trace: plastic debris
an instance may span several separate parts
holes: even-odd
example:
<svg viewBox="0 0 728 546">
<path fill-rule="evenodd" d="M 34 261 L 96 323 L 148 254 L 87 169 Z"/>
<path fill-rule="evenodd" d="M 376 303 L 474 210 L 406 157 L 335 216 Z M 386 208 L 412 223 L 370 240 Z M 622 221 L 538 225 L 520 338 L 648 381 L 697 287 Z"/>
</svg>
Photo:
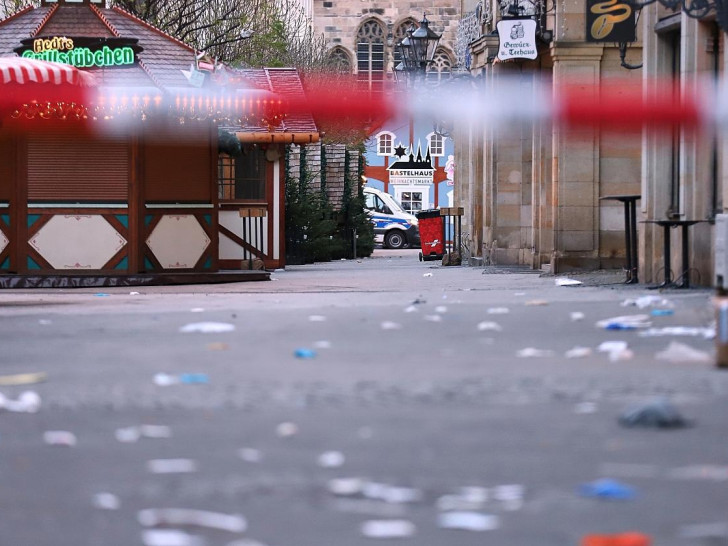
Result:
<svg viewBox="0 0 728 546">
<path fill-rule="evenodd" d="M 585 318 L 585 314 L 582 312 L 571 312 L 570 315 L 570 320 L 573 322 L 581 321 Z"/>
<path fill-rule="evenodd" d="M 438 526 L 445 529 L 456 529 L 480 532 L 494 530 L 500 526 L 500 522 L 497 516 L 468 511 L 454 511 L 438 514 Z"/>
<path fill-rule="evenodd" d="M 708 465 L 693 465 L 685 467 L 681 467 L 673 469 L 669 472 L 670 479 L 689 480 L 697 480 L 728 481 L 728 466 Z"/>
<path fill-rule="evenodd" d="M 526 302 L 525 303 L 526 306 L 546 306 L 550 303 L 549 302 L 545 300 L 540 300 L 536 299 L 538 300 L 530 300 Z"/>
<path fill-rule="evenodd" d="M 653 543 L 651 537 L 645 534 L 634 532 L 628 532 L 619 534 L 607 535 L 595 534 L 585 535 L 580 542 L 580 546 L 651 546 Z"/>
<path fill-rule="evenodd" d="M 365 485 L 365 481 L 360 478 L 338 478 L 336 479 L 329 480 L 327 487 L 328 491 L 333 494 L 339 496 L 352 496 L 361 494 Z"/>
<path fill-rule="evenodd" d="M 701 539 L 728 539 L 728 522 L 718 522 L 716 523 L 707 523 L 686 525 L 680 526 L 680 535 L 682 538 Z"/>
<path fill-rule="evenodd" d="M 284 422 L 279 424 L 276 428 L 276 433 L 278 437 L 284 438 L 288 438 L 294 436 L 298 433 L 298 427 L 295 423 L 289 422 Z"/>
<path fill-rule="evenodd" d="M 320 315 L 310 315 L 307 319 L 311 322 L 324 322 L 328 319 L 324 316 Z"/>
<path fill-rule="evenodd" d="M 713 361 L 713 359 L 709 353 L 694 348 L 688 345 L 680 343 L 675 341 L 671 341 L 667 348 L 660 352 L 656 353 L 655 358 L 659 360 L 666 360 L 672 362 L 703 362 L 708 363 Z"/>
<path fill-rule="evenodd" d="M 612 500 L 632 500 L 635 496 L 635 488 L 611 479 L 602 479 L 589 483 L 580 485 L 580 492 L 582 496 L 589 497 Z"/>
<path fill-rule="evenodd" d="M 138 427 L 126 427 L 124 428 L 120 428 L 115 430 L 115 436 L 118 441 L 122 443 L 133 443 L 137 442 L 141 438 L 141 434 Z"/>
<path fill-rule="evenodd" d="M 338 468 L 344 465 L 345 460 L 345 456 L 341 452 L 337 451 L 328 451 L 319 455 L 317 462 L 318 466 L 325 468 Z"/>
<path fill-rule="evenodd" d="M 177 384 L 205 384 L 209 383 L 209 375 L 202 373 L 185 373 L 177 375 L 172 375 L 164 373 L 159 373 L 154 375 L 154 383 L 159 386 L 169 386 Z"/>
<path fill-rule="evenodd" d="M 34 384 L 44 382 L 47 378 L 46 373 L 40 372 L 36 373 L 30 373 L 7 375 L 0 376 L 0 386 L 16 386 Z"/>
<path fill-rule="evenodd" d="M 200 307 L 198 307 L 190 309 L 190 312 L 195 313 L 201 313 L 205 311 L 205 309 Z"/>
<path fill-rule="evenodd" d="M 584 284 L 580 281 L 574 279 L 566 278 L 556 278 L 555 281 L 556 286 L 574 286 L 581 285 Z"/>
<path fill-rule="evenodd" d="M 554 352 L 550 350 L 545 350 L 533 348 L 528 347 L 520 350 L 516 352 L 517 357 L 524 358 L 540 358 L 553 356 Z"/>
<path fill-rule="evenodd" d="M 190 323 L 180 328 L 179 331 L 183 333 L 223 333 L 235 331 L 235 325 L 227 323 L 211 322 L 200 322 L 198 323 Z"/>
<path fill-rule="evenodd" d="M 641 328 L 650 328 L 649 315 L 639 314 L 637 315 L 632 315 L 620 316 L 598 321 L 596 324 L 597 327 L 609 330 L 633 330 Z"/>
<path fill-rule="evenodd" d="M 93 496 L 93 506 L 99 509 L 104 510 L 118 510 L 121 505 L 120 499 L 115 495 L 111 493 L 105 492 L 101 492 L 103 493 L 98 493 Z"/>
<path fill-rule="evenodd" d="M 97 293 L 93 295 L 96 297 L 108 297 L 111 295 L 107 293 Z"/>
<path fill-rule="evenodd" d="M 424 276 L 422 277 L 431 277 L 434 275 L 431 273 L 426 273 L 422 275 Z"/>
<path fill-rule="evenodd" d="M 705 339 L 713 339 L 715 336 L 715 328 L 694 327 L 676 326 L 670 326 L 672 327 L 654 328 L 650 328 L 638 334 L 642 337 L 677 336 L 701 337 Z"/>
<path fill-rule="evenodd" d="M 198 466 L 196 461 L 189 459 L 155 459 L 147 461 L 147 470 L 152 473 L 159 474 L 186 473 L 192 473 L 198 471 Z"/>
<path fill-rule="evenodd" d="M 71 447 L 75 446 L 77 443 L 77 438 L 73 433 L 68 431 L 55 430 L 53 431 L 48 431 L 44 432 L 43 437 L 45 443 L 52 446 Z"/>
<path fill-rule="evenodd" d="M 172 526 L 193 526 L 219 530 L 234 533 L 243 533 L 247 528 L 247 520 L 240 514 L 227 514 L 202 510 L 178 508 L 164 508 L 162 509 L 147 509 L 139 511 L 137 515 L 138 522 L 145 527 Z"/>
<path fill-rule="evenodd" d="M 361 526 L 361 532 L 365 537 L 372 538 L 406 538 L 414 535 L 416 531 L 415 525 L 411 522 L 407 520 L 401 520 L 394 519 L 390 520 L 369 520 L 364 522 Z"/>
<path fill-rule="evenodd" d="M 626 427 L 678 428 L 688 426 L 687 422 L 667 399 L 661 397 L 634 405 L 625 411 L 619 418 L 619 423 Z"/>
<path fill-rule="evenodd" d="M 496 322 L 482 321 L 477 326 L 478 331 L 498 331 L 498 332 L 502 331 L 502 327 Z"/>
<path fill-rule="evenodd" d="M 329 341 L 325 340 L 321 340 L 313 343 L 313 346 L 318 349 L 328 349 L 332 347 L 332 343 Z"/>
<path fill-rule="evenodd" d="M 405 313 L 411 313 L 419 311 L 415 305 L 411 305 L 407 307 L 404 310 Z"/>
<path fill-rule="evenodd" d="M 640 297 L 627 299 L 621 304 L 623 307 L 632 306 L 636 306 L 641 309 L 652 306 L 659 305 L 663 307 L 671 306 L 672 305 L 670 301 L 660 296 L 652 295 L 646 295 Z"/>
<path fill-rule="evenodd" d="M 589 357 L 592 353 L 592 349 L 587 347 L 581 347 L 577 346 L 565 352 L 565 356 L 567 359 L 580 358 Z"/>
<path fill-rule="evenodd" d="M 591 402 L 582 402 L 575 405 L 574 410 L 575 414 L 591 414 L 596 413 L 597 407 L 595 403 Z"/>
<path fill-rule="evenodd" d="M 448 309 L 446 306 L 439 306 L 435 307 L 435 312 L 440 314 L 445 313 L 449 310 Z"/>
<path fill-rule="evenodd" d="M 427 321 L 432 322 L 442 322 L 442 317 L 439 315 L 426 315 L 422 318 Z"/>
<path fill-rule="evenodd" d="M 418 502 L 422 500 L 423 494 L 421 490 L 413 488 L 392 486 L 387 484 L 372 482 L 366 482 L 362 489 L 362 493 L 366 498 L 380 500 L 390 503 L 397 504 Z"/>
<path fill-rule="evenodd" d="M 128 294 L 132 296 L 140 295 L 140 292 L 134 291 L 133 291 Z"/>
<path fill-rule="evenodd" d="M 142 534 L 142 541 L 145 546 L 206 546 L 206 541 L 201 537 L 192 535 L 183 531 L 171 529 L 165 529 L 163 530 L 145 530 Z"/>
<path fill-rule="evenodd" d="M 263 457 L 262 453 L 260 450 L 252 448 L 242 448 L 238 450 L 238 455 L 243 461 L 251 463 L 258 463 L 262 461 Z"/>
<path fill-rule="evenodd" d="M 4 409 L 11 412 L 20 413 L 37 413 L 40 408 L 41 402 L 40 396 L 35 391 L 23 391 L 16 400 L 9 399 L 0 392 L 0 409 Z"/>
<path fill-rule="evenodd" d="M 659 317 L 660 316 L 670 316 L 674 315 L 674 310 L 670 309 L 653 309 L 650 313 L 651 316 Z"/>
<path fill-rule="evenodd" d="M 386 330 L 398 330 L 402 328 L 402 325 L 398 323 L 390 321 L 385 321 L 381 323 L 381 329 Z"/>
<path fill-rule="evenodd" d="M 304 359 L 308 360 L 316 358 L 317 354 L 316 351 L 306 348 L 297 348 L 294 352 L 294 356 L 299 359 Z"/>
<path fill-rule="evenodd" d="M 507 314 L 510 312 L 509 308 L 503 307 L 493 307 L 495 308 L 491 308 L 487 309 L 487 313 L 490 314 Z"/>
<path fill-rule="evenodd" d="M 600 344 L 597 349 L 598 352 L 603 352 L 608 353 L 610 361 L 614 362 L 632 359 L 634 355 L 628 347 L 627 341 L 605 341 Z"/>
</svg>

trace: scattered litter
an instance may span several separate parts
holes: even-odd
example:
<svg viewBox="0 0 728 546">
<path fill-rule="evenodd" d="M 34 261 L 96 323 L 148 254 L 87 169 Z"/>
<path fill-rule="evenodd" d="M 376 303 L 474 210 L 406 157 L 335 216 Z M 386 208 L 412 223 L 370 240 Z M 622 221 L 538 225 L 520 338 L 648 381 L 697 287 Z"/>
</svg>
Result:
<svg viewBox="0 0 728 546">
<path fill-rule="evenodd" d="M 0 386 L 14 386 L 34 384 L 44 382 L 47 378 L 47 374 L 42 372 L 30 373 L 7 375 L 0 376 Z"/>
<path fill-rule="evenodd" d="M 565 356 L 567 359 L 580 358 L 589 357 L 592 353 L 592 349 L 587 347 L 581 347 L 577 346 L 565 352 Z"/>
<path fill-rule="evenodd" d="M 597 409 L 597 405 L 593 402 L 582 402 L 575 405 L 574 410 L 575 414 L 591 414 L 596 413 Z"/>
<path fill-rule="evenodd" d="M 603 352 L 608 353 L 610 361 L 614 362 L 632 359 L 634 355 L 628 347 L 627 341 L 605 341 L 600 344 L 597 349 L 598 352 Z"/>
<path fill-rule="evenodd" d="M 509 308 L 505 307 L 496 307 L 492 308 L 489 308 L 487 311 L 488 314 L 507 314 L 510 312 Z"/>
<path fill-rule="evenodd" d="M 622 463 L 604 463 L 599 466 L 599 470 L 602 475 L 608 475 L 617 476 L 625 478 L 656 478 L 660 472 L 656 465 L 648 464 Z"/>
<path fill-rule="evenodd" d="M 712 362 L 713 359 L 707 352 L 696 349 L 688 345 L 673 341 L 672 340 L 666 349 L 656 354 L 655 358 L 659 360 L 666 360 L 672 362 Z"/>
<path fill-rule="evenodd" d="M 580 490 L 582 496 L 613 500 L 632 500 L 635 496 L 635 488 L 611 479 L 601 479 L 590 483 L 582 484 Z"/>
<path fill-rule="evenodd" d="M 438 527 L 446 529 L 456 529 L 480 532 L 494 530 L 500 526 L 500 522 L 497 516 L 478 513 L 470 511 L 454 511 L 438 514 Z"/>
<path fill-rule="evenodd" d="M 313 346 L 318 349 L 327 349 L 331 348 L 332 345 L 330 341 L 325 340 L 321 340 L 314 343 Z"/>
<path fill-rule="evenodd" d="M 96 297 L 108 297 L 111 295 L 107 293 L 97 293 L 93 295 Z"/>
<path fill-rule="evenodd" d="M 115 495 L 111 493 L 105 492 L 101 492 L 103 493 L 98 493 L 93 496 L 93 506 L 99 509 L 104 510 L 118 510 L 121 505 L 120 499 Z"/>
<path fill-rule="evenodd" d="M 159 373 L 154 375 L 153 382 L 159 386 L 169 386 L 177 384 L 205 384 L 209 383 L 209 375 L 202 373 L 185 373 L 177 375 L 172 375 L 164 373 Z"/>
<path fill-rule="evenodd" d="M 545 300 L 540 300 L 536 299 L 538 300 L 532 300 L 525 302 L 526 307 L 527 306 L 546 306 L 550 303 L 549 302 Z"/>
<path fill-rule="evenodd" d="M 728 466 L 708 465 L 693 465 L 685 467 L 681 467 L 673 469 L 669 472 L 670 479 L 691 480 L 701 480 L 724 481 L 728 481 Z"/>
<path fill-rule="evenodd" d="M 670 316 L 674 315 L 674 310 L 670 309 L 653 309 L 650 313 L 651 316 L 659 317 L 660 316 Z"/>
<path fill-rule="evenodd" d="M 652 546 L 653 542 L 649 535 L 636 532 L 628 532 L 610 535 L 603 535 L 599 534 L 585 535 L 580 542 L 580 546 Z"/>
<path fill-rule="evenodd" d="M 190 312 L 195 313 L 201 313 L 205 311 L 205 309 L 200 307 L 198 307 L 190 309 Z"/>
<path fill-rule="evenodd" d="M 320 315 L 310 315 L 307 319 L 311 322 L 323 322 L 327 320 L 328 319 L 324 316 Z"/>
<path fill-rule="evenodd" d="M 52 446 L 71 447 L 75 446 L 77 443 L 77 438 L 72 432 L 66 431 L 57 430 L 53 431 L 48 431 L 44 432 L 43 437 L 45 443 Z"/>
<path fill-rule="evenodd" d="M 402 328 L 402 325 L 398 323 L 389 321 L 385 321 L 381 323 L 381 329 L 386 330 L 398 330 Z"/>
<path fill-rule="evenodd" d="M 168 529 L 162 530 L 145 530 L 142 534 L 142 541 L 145 546 L 206 546 L 206 541 L 201 537 L 189 534 L 180 530 Z"/>
<path fill-rule="evenodd" d="M 338 468 L 344 465 L 345 460 L 345 456 L 341 452 L 337 451 L 329 451 L 323 453 L 318 456 L 317 463 L 319 467 L 326 468 Z"/>
<path fill-rule="evenodd" d="M 435 308 L 435 312 L 438 313 L 446 313 L 448 310 L 449 309 L 445 306 L 438 306 Z"/>
<path fill-rule="evenodd" d="M 635 330 L 641 328 L 649 328 L 652 323 L 648 321 L 649 315 L 638 314 L 640 315 L 634 315 L 620 316 L 598 321 L 595 326 L 608 330 Z"/>
<path fill-rule="evenodd" d="M 667 307 L 672 306 L 670 301 L 660 296 L 651 295 L 647 295 L 634 299 L 627 299 L 621 304 L 623 307 L 632 306 L 636 306 L 641 309 L 652 306 L 659 305 L 663 307 Z"/>
<path fill-rule="evenodd" d="M 329 480 L 327 487 L 328 491 L 333 494 L 339 496 L 352 496 L 361 494 L 365 485 L 365 481 L 360 478 L 338 478 Z"/>
<path fill-rule="evenodd" d="M 482 321 L 477 326 L 478 331 L 502 331 L 502 327 L 496 322 Z"/>
<path fill-rule="evenodd" d="M 422 500 L 423 494 L 421 490 L 412 488 L 392 486 L 387 484 L 372 482 L 366 482 L 362 489 L 362 493 L 366 498 L 380 500 L 390 503 L 397 504 L 417 502 Z"/>
<path fill-rule="evenodd" d="M 422 277 L 431 277 L 434 275 L 431 273 L 426 273 L 422 275 L 424 276 Z"/>
<path fill-rule="evenodd" d="M 299 359 L 308 359 L 308 360 L 316 358 L 317 354 L 316 352 L 310 349 L 306 348 L 297 348 L 294 352 L 294 356 Z"/>
<path fill-rule="evenodd" d="M 238 450 L 238 455 L 243 461 L 251 463 L 258 463 L 262 461 L 263 457 L 262 453 L 260 450 L 252 448 L 242 448 Z"/>
<path fill-rule="evenodd" d="M 198 466 L 196 461 L 189 459 L 155 459 L 147 461 L 147 470 L 152 473 L 159 474 L 184 473 L 192 473 L 198 471 Z"/>
<path fill-rule="evenodd" d="M 139 426 L 139 430 L 142 437 L 153 439 L 171 438 L 172 436 L 171 427 L 164 425 L 151 425 L 147 424 Z"/>
<path fill-rule="evenodd" d="M 574 279 L 566 278 L 556 278 L 555 281 L 556 286 L 574 286 L 581 285 L 584 284 L 580 281 Z"/>
<path fill-rule="evenodd" d="M 219 530 L 234 533 L 243 533 L 247 528 L 247 520 L 240 514 L 228 514 L 194 509 L 172 508 L 164 508 L 162 509 L 145 509 L 138 512 L 137 517 L 139 524 L 145 527 L 174 526 L 193 526 Z"/>
<path fill-rule="evenodd" d="M 689 426 L 687 422 L 680 414 L 674 406 L 666 398 L 657 398 L 634 405 L 625 411 L 619 418 L 619 423 L 626 427 L 679 428 Z"/>
<path fill-rule="evenodd" d="M 207 344 L 207 349 L 213 351 L 224 351 L 229 350 L 229 346 L 227 343 L 219 342 L 215 342 Z"/>
<path fill-rule="evenodd" d="M 426 304 L 427 302 L 426 300 L 422 299 L 422 296 L 418 296 L 412 303 L 412 305 L 417 305 Z"/>
<path fill-rule="evenodd" d="M 517 484 L 510 484 L 497 486 L 493 489 L 493 499 L 500 501 L 504 501 L 522 499 L 524 495 L 524 486 Z"/>
<path fill-rule="evenodd" d="M 133 291 L 128 294 L 132 296 L 140 295 L 140 292 Z"/>
<path fill-rule="evenodd" d="M 554 355 L 554 352 L 550 350 L 545 350 L 533 348 L 525 348 L 520 350 L 516 352 L 517 357 L 524 358 L 536 358 L 549 357 Z"/>
<path fill-rule="evenodd" d="M 285 438 L 295 436 L 298 432 L 298 426 L 294 423 L 288 422 L 284 422 L 279 424 L 276 428 L 276 433 L 278 437 Z"/>
<path fill-rule="evenodd" d="M 427 321 L 434 322 L 442 322 L 442 317 L 439 315 L 426 315 L 422 318 Z"/>
<path fill-rule="evenodd" d="M 404 538 L 409 537 L 415 534 L 416 528 L 414 524 L 407 520 L 396 520 L 369 520 L 364 522 L 361 527 L 361 532 L 365 537 L 372 538 Z"/>
<path fill-rule="evenodd" d="M 642 337 L 676 336 L 686 336 L 701 337 L 705 339 L 713 339 L 715 336 L 715 328 L 673 326 L 672 327 L 654 328 L 650 328 L 638 334 Z"/>
<path fill-rule="evenodd" d="M 586 315 L 582 312 L 571 312 L 570 315 L 570 320 L 573 322 L 580 321 L 584 319 Z"/>
<path fill-rule="evenodd" d="M 411 305 L 407 307 L 404 310 L 405 313 L 411 313 L 419 311 L 415 305 Z"/>
<path fill-rule="evenodd" d="M 19 396 L 17 400 L 12 400 L 0 393 L 0 409 L 4 409 L 11 412 L 20 413 L 35 413 L 39 410 L 41 403 L 41 398 L 35 391 L 24 391 Z"/>
<path fill-rule="evenodd" d="M 709 523 L 686 525 L 680 526 L 680 536 L 683 538 L 718 539 L 728 539 L 728 522 L 719 522 L 717 523 Z"/>
<path fill-rule="evenodd" d="M 128 427 L 116 429 L 115 434 L 117 441 L 124 443 L 133 443 L 137 442 L 141 438 L 141 434 L 138 427 Z"/>
<path fill-rule="evenodd" d="M 230 332 L 235 330 L 235 325 L 227 323 L 211 322 L 200 322 L 198 323 L 190 323 L 180 328 L 179 331 L 183 333 L 221 333 Z"/>
</svg>

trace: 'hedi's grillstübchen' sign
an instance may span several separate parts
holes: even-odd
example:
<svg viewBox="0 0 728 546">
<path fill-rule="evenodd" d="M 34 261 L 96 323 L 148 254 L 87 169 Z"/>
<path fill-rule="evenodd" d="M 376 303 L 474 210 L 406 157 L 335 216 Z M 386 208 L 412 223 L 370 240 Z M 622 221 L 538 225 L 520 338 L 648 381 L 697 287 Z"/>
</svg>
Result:
<svg viewBox="0 0 728 546">
<path fill-rule="evenodd" d="M 531 19 L 503 19 L 497 23 L 497 27 L 499 38 L 499 48 L 497 56 L 499 60 L 518 59 L 537 59 L 536 32 L 536 22 Z"/>
</svg>

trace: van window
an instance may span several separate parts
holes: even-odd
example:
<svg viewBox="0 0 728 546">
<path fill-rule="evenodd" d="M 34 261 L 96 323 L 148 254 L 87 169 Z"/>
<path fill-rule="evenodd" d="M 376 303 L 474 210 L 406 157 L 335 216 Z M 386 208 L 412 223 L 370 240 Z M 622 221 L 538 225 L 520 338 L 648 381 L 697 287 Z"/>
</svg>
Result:
<svg viewBox="0 0 728 546">
<path fill-rule="evenodd" d="M 375 212 L 387 214 L 391 214 L 391 210 L 386 205 L 376 194 L 366 193 L 366 208 Z"/>
</svg>

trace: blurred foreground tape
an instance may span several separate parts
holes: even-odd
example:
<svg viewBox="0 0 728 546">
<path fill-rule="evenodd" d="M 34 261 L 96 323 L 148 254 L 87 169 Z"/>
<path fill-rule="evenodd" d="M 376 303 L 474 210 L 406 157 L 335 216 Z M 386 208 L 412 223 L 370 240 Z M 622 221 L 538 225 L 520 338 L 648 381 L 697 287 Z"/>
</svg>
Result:
<svg viewBox="0 0 728 546">
<path fill-rule="evenodd" d="M 24 374 L 4 375 L 0 377 L 0 386 L 9 386 L 33 384 L 43 382 L 47 379 L 46 373 L 26 373 Z"/>
<path fill-rule="evenodd" d="M 652 546 L 652 541 L 649 535 L 635 532 L 629 532 L 613 535 L 585 535 L 582 539 L 580 546 Z"/>
</svg>

